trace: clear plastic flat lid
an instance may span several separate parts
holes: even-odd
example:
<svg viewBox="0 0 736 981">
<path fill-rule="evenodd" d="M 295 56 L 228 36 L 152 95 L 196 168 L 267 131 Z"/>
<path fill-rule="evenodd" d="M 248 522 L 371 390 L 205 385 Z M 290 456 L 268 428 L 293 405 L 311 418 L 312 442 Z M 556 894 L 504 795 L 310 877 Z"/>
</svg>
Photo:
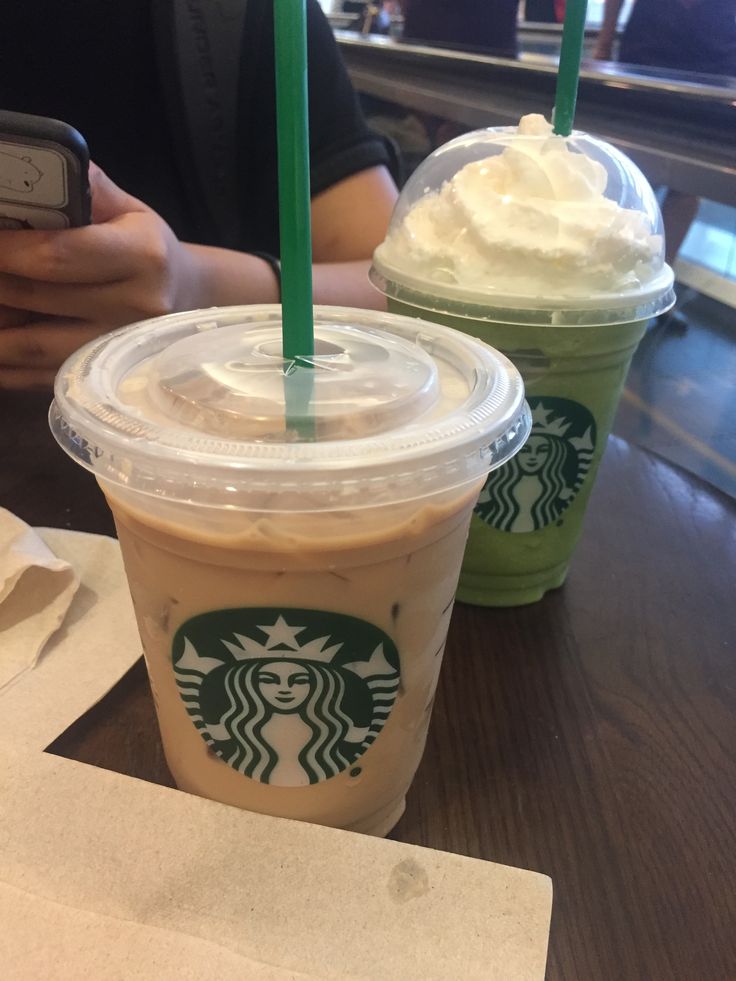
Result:
<svg viewBox="0 0 736 981">
<path fill-rule="evenodd" d="M 283 359 L 280 325 L 257 325 L 245 332 L 240 324 L 223 325 L 215 336 L 206 328 L 184 338 L 128 371 L 117 386 L 121 402 L 150 419 L 224 438 L 274 442 L 295 441 L 301 437 L 340 440 L 372 435 L 393 429 L 431 409 L 439 398 L 439 379 L 434 360 L 420 348 L 392 335 L 378 338 L 357 327 L 322 325 L 316 338 L 314 355 L 288 363 Z"/>
<path fill-rule="evenodd" d="M 664 260 L 664 236 L 660 210 L 654 192 L 639 168 L 614 146 L 578 131 L 567 138 L 555 136 L 542 116 L 525 116 L 517 127 L 500 127 L 470 132 L 440 147 L 419 166 L 401 192 L 385 242 L 375 252 L 371 279 L 382 292 L 421 308 L 455 315 L 514 323 L 597 323 L 624 322 L 654 315 L 671 306 L 673 275 Z"/>
<path fill-rule="evenodd" d="M 427 492 L 469 480 L 504 461 L 518 449 L 528 433 L 528 416 L 519 372 L 501 354 L 470 337 L 414 319 L 333 307 L 315 308 L 315 355 L 290 362 L 282 356 L 280 306 L 262 306 L 206 310 L 160 318 L 120 330 L 86 346 L 65 364 L 58 376 L 51 413 L 52 429 L 64 449 L 105 480 L 172 499 L 238 505 L 238 491 L 256 485 L 275 494 L 297 481 L 316 501 L 330 498 L 329 486 L 356 480 L 369 481 L 379 497 L 414 494 L 420 472 Z M 401 473 L 403 489 L 398 492 L 396 474 Z"/>
</svg>

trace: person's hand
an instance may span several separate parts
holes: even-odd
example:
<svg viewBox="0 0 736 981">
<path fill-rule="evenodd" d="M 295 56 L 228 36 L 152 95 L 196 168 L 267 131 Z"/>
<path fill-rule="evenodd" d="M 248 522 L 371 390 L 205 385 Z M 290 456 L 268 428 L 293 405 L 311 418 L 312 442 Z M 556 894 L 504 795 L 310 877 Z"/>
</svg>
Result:
<svg viewBox="0 0 736 981">
<path fill-rule="evenodd" d="M 4 328 L 21 326 L 27 323 L 32 316 L 28 311 L 20 310 L 10 307 L 0 306 L 0 331 Z"/>
<path fill-rule="evenodd" d="M 95 164 L 90 165 L 93 225 L 58 231 L 0 230 L 0 389 L 48 384 L 65 358 L 86 342 L 114 328 L 149 317 L 197 306 L 198 270 L 191 253 L 152 209 L 119 188 Z"/>
</svg>

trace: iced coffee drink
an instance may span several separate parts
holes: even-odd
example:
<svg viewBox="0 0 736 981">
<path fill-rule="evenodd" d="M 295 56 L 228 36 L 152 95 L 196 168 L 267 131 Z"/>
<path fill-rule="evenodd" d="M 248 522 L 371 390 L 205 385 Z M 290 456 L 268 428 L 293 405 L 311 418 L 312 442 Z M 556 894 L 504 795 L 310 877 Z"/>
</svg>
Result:
<svg viewBox="0 0 736 981">
<path fill-rule="evenodd" d="M 470 338 L 412 319 L 329 308 L 317 310 L 316 354 L 307 365 L 283 364 L 277 307 L 260 307 L 177 315 L 112 334 L 71 361 L 60 374 L 51 423 L 62 445 L 96 474 L 115 517 L 169 766 L 179 788 L 248 809 L 382 835 L 396 823 L 423 750 L 470 517 L 488 470 L 508 460 L 523 444 L 530 424 L 519 375 L 504 357 Z"/>
<path fill-rule="evenodd" d="M 457 598 L 482 605 L 509 606 L 534 602 L 564 581 L 632 356 L 649 320 L 674 303 L 672 270 L 665 264 L 661 216 L 652 190 L 636 166 L 612 146 L 578 132 L 567 138 L 555 136 L 542 116 L 527 116 L 515 127 L 482 130 L 464 135 L 437 150 L 413 175 L 397 204 L 388 237 L 375 253 L 372 280 L 389 297 L 389 309 L 445 324 L 474 335 L 504 352 L 522 372 L 533 419 L 532 433 L 523 451 L 504 467 L 489 475 L 474 512 Z"/>
</svg>

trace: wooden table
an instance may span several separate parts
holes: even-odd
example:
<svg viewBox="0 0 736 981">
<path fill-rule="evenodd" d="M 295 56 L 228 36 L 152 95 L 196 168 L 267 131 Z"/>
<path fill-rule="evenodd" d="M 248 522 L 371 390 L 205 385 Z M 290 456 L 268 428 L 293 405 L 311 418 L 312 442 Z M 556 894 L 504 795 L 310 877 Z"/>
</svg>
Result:
<svg viewBox="0 0 736 981">
<path fill-rule="evenodd" d="M 555 893 L 548 978 L 593 981 L 732 981 L 736 976 L 736 762 L 736 602 L 736 529 L 734 501 L 658 458 L 612 437 L 591 502 L 585 532 L 566 586 L 534 606 L 506 611 L 457 606 L 454 616 L 426 754 L 409 797 L 407 811 L 392 836 L 405 841 L 545 872 L 553 877 Z M 48 395 L 0 393 L 0 503 L 31 523 L 113 534 L 112 522 L 93 480 L 56 448 L 45 426 Z M 170 786 L 143 666 L 139 662 L 105 699 L 49 747 L 52 752 Z"/>
</svg>

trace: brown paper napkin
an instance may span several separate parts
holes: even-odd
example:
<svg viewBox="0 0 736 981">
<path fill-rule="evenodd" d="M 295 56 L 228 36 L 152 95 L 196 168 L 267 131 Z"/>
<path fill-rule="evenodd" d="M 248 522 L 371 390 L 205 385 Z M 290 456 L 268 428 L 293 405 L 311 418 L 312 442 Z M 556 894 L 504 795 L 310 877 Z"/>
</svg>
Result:
<svg viewBox="0 0 736 981">
<path fill-rule="evenodd" d="M 10 686 L 24 673 L 35 666 L 48 640 L 61 624 L 79 585 L 79 580 L 69 563 L 56 557 L 33 529 L 7 510 L 0 508 L 0 692 Z"/>
</svg>

